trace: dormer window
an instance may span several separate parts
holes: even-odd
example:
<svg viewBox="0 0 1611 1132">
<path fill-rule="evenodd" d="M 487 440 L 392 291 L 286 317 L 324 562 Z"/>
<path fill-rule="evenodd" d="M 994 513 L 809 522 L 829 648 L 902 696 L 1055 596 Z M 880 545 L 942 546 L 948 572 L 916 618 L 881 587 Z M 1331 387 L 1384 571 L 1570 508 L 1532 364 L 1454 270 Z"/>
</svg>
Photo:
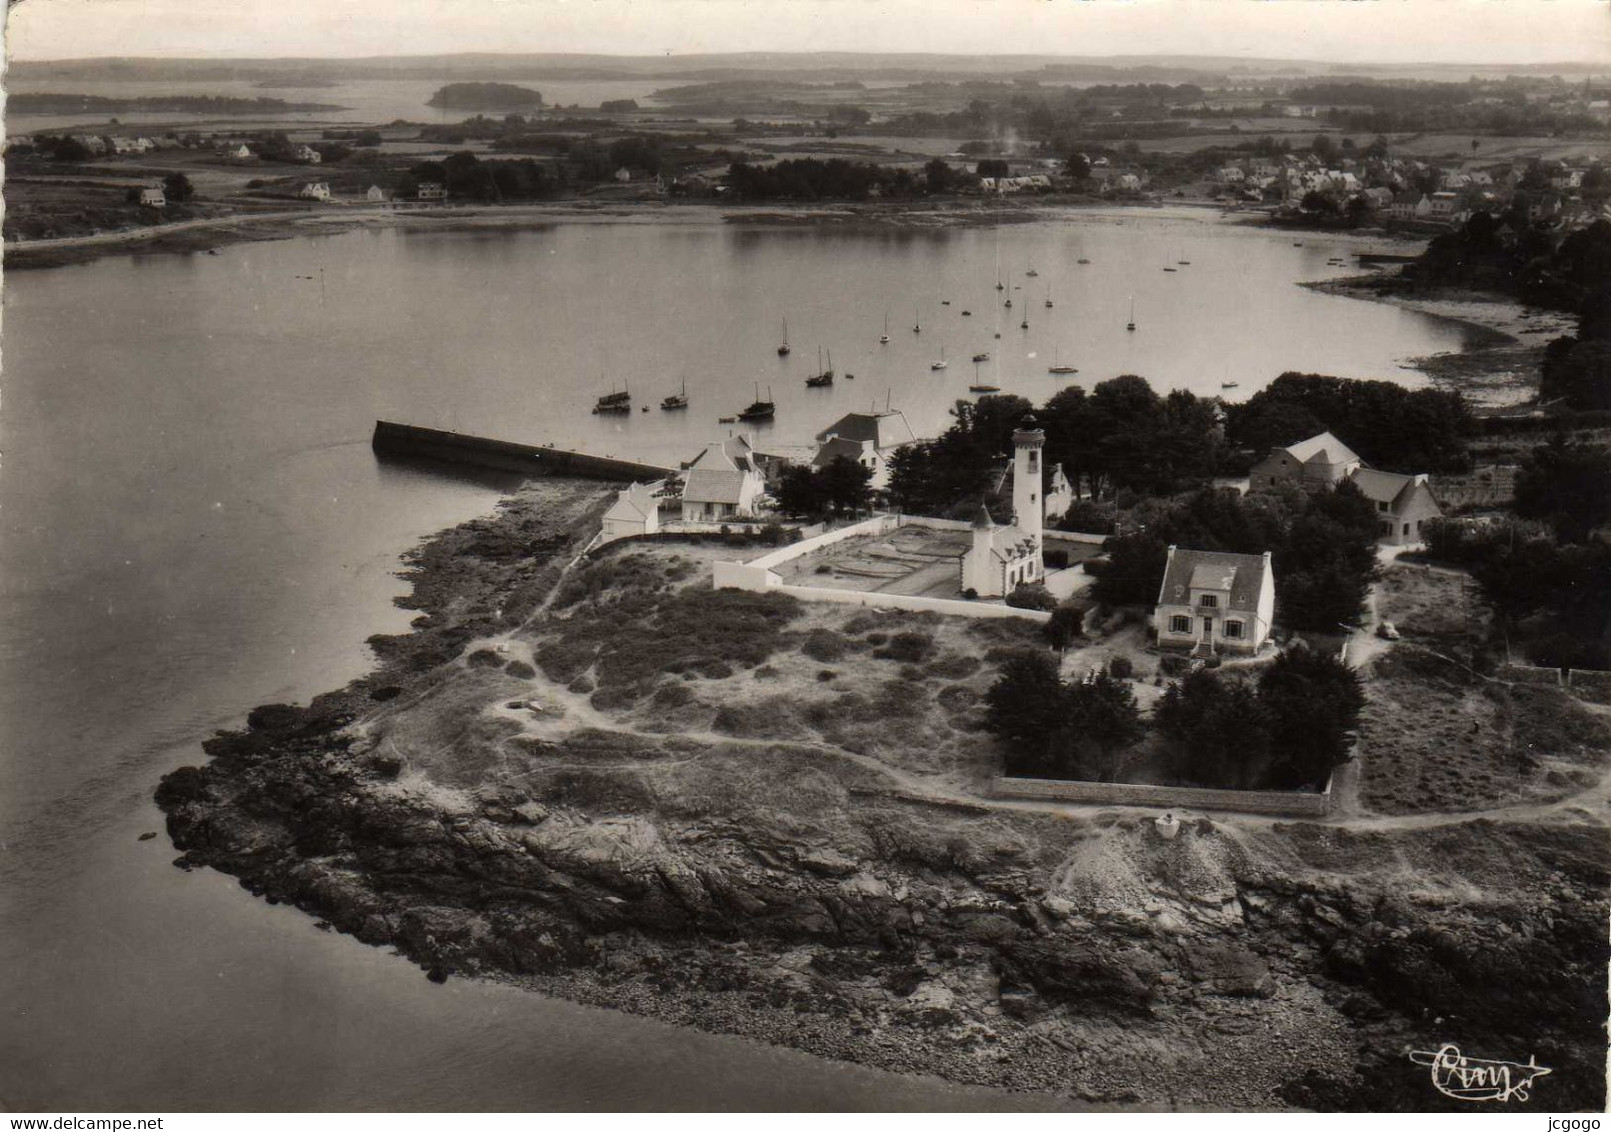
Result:
<svg viewBox="0 0 1611 1132">
<path fill-rule="evenodd" d="M 1217 608 L 1218 604 L 1218 599 L 1216 595 L 1209 594 L 1200 595 L 1199 603 L 1201 608 Z"/>
</svg>

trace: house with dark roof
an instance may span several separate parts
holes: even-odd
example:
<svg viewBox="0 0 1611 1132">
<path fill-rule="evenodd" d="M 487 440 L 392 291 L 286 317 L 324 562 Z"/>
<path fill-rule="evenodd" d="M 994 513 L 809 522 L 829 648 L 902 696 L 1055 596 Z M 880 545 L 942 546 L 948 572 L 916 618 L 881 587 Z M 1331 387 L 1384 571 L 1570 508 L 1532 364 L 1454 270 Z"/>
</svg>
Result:
<svg viewBox="0 0 1611 1132">
<path fill-rule="evenodd" d="M 1194 656 L 1207 658 L 1222 652 L 1252 655 L 1267 641 L 1276 604 L 1271 554 L 1251 555 L 1170 547 L 1152 623 L 1160 646 L 1190 648 Z"/>
<path fill-rule="evenodd" d="M 1249 490 L 1254 492 L 1278 490 L 1282 484 L 1290 484 L 1311 492 L 1319 492 L 1334 488 L 1362 464 L 1360 457 L 1328 431 L 1291 445 L 1273 448 L 1268 456 L 1250 471 Z"/>
<path fill-rule="evenodd" d="M 1442 515 L 1441 509 L 1432 494 L 1428 476 L 1424 474 L 1408 475 L 1360 467 L 1351 474 L 1350 480 L 1372 503 L 1377 513 L 1379 541 L 1391 545 L 1403 545 L 1422 542 L 1422 523 Z"/>
<path fill-rule="evenodd" d="M 688 522 L 708 522 L 755 516 L 758 501 L 765 489 L 765 481 L 752 445 L 746 437 L 736 436 L 722 441 L 711 442 L 692 460 L 685 465 L 685 480 L 681 498 L 681 519 Z"/>
<path fill-rule="evenodd" d="M 872 473 L 871 485 L 875 490 L 885 488 L 888 482 L 888 457 L 899 448 L 916 440 L 915 434 L 901 411 L 850 412 L 819 433 L 815 438 L 819 446 L 811 461 L 814 467 L 821 468 L 841 456 L 868 467 Z"/>
</svg>

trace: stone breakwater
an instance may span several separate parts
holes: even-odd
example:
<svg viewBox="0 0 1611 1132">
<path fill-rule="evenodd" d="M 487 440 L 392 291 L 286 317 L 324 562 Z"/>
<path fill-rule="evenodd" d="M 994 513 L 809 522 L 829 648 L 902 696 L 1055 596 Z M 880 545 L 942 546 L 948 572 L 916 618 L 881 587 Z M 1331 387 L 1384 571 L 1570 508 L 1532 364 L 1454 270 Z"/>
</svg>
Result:
<svg viewBox="0 0 1611 1132">
<path fill-rule="evenodd" d="M 781 744 L 736 749 L 715 736 L 629 737 L 589 726 L 544 749 L 564 769 L 529 789 L 458 770 L 424 773 L 379 736 L 374 717 L 441 725 L 474 764 L 477 727 L 453 692 L 470 642 L 545 616 L 544 597 L 604 500 L 551 482 L 520 494 L 497 516 L 445 532 L 414 556 L 416 632 L 378 641 L 379 669 L 304 708 L 259 707 L 244 728 L 207 741 L 208 763 L 170 773 L 157 791 L 182 866 L 218 868 L 269 900 L 292 903 L 336 929 L 404 954 L 437 980 L 470 975 L 518 981 L 537 990 L 888 1069 L 936 1073 L 954 1080 L 1051 1092 L 1096 1105 L 1362 1108 L 1450 1108 L 1403 1054 L 1454 1039 L 1468 1052 L 1553 1066 L 1539 1098 L 1553 1110 L 1602 1107 L 1605 844 L 1600 828 L 1507 826 L 1481 821 L 1367 833 L 1314 825 L 1192 823 L 1166 843 L 1142 819 L 1108 811 L 1082 817 L 929 801 L 887 788 L 855 763 Z M 698 796 L 666 787 L 677 767 L 704 761 L 728 769 Z M 758 758 L 788 791 L 745 790 L 744 768 Z"/>
</svg>

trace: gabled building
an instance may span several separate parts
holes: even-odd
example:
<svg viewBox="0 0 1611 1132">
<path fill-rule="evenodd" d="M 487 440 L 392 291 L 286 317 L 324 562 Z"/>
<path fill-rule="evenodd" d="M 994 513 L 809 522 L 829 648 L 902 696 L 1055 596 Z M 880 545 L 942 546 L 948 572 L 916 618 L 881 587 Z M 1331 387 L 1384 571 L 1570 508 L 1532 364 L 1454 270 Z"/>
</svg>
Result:
<svg viewBox="0 0 1611 1132">
<path fill-rule="evenodd" d="M 872 470 L 871 486 L 877 491 L 886 487 L 889 479 L 888 458 L 898 449 L 915 441 L 916 436 L 901 411 L 879 412 L 854 412 L 847 414 L 816 435 L 818 448 L 811 461 L 814 467 L 824 467 L 839 455 L 853 460 Z"/>
<path fill-rule="evenodd" d="M 1273 448 L 1268 456 L 1250 471 L 1249 490 L 1255 492 L 1276 490 L 1285 483 L 1313 492 L 1324 491 L 1335 487 L 1363 464 L 1360 457 L 1328 431 L 1291 445 Z"/>
<path fill-rule="evenodd" d="M 655 485 L 646 483 L 636 483 L 619 492 L 618 499 L 605 514 L 602 521 L 602 542 L 607 543 L 622 538 L 656 533 L 659 529 L 659 503 L 654 493 Z"/>
<path fill-rule="evenodd" d="M 1440 517 L 1442 512 L 1431 490 L 1428 476 L 1424 474 L 1408 475 L 1360 467 L 1351 474 L 1350 480 L 1375 507 L 1379 526 L 1379 542 L 1391 545 L 1405 545 L 1422 541 L 1422 523 Z"/>
<path fill-rule="evenodd" d="M 1030 415 L 1013 434 L 1014 451 L 1013 492 L 1014 518 L 1010 525 L 997 525 L 982 504 L 972 529 L 972 546 L 960 556 L 962 592 L 980 597 L 1005 597 L 1020 584 L 1040 582 L 1044 577 L 1042 538 L 1044 507 L 1041 458 L 1046 436 Z"/>
<path fill-rule="evenodd" d="M 1276 605 L 1271 554 L 1249 555 L 1171 547 L 1152 620 L 1159 646 L 1191 648 L 1193 655 L 1206 658 L 1224 652 L 1248 655 L 1255 654 L 1268 638 Z"/>
<path fill-rule="evenodd" d="M 377 203 L 386 201 L 387 195 L 384 189 L 378 185 L 372 185 L 366 190 L 365 197 L 368 202 Z"/>
<path fill-rule="evenodd" d="M 141 206 L 150 207 L 160 209 L 165 207 L 166 203 L 164 189 L 160 187 L 144 187 L 140 189 L 138 201 Z"/>
<path fill-rule="evenodd" d="M 294 158 L 299 162 L 310 164 L 318 164 L 323 160 L 320 152 L 305 144 L 297 147 Z"/>
<path fill-rule="evenodd" d="M 303 184 L 298 193 L 299 198 L 324 202 L 329 201 L 331 194 L 329 184 L 325 182 L 311 182 Z"/>
<path fill-rule="evenodd" d="M 747 438 L 739 436 L 709 443 L 685 468 L 685 480 L 681 498 L 681 519 L 686 522 L 719 522 L 731 519 L 752 517 L 756 514 L 757 504 L 765 489 L 765 480 L 752 446 Z"/>
</svg>

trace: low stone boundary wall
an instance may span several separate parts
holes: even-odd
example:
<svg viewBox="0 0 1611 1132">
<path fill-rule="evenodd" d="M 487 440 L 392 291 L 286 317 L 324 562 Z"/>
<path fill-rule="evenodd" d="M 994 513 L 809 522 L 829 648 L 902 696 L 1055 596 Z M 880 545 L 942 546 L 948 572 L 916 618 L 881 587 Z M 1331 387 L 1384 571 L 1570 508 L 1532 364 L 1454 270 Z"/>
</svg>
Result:
<svg viewBox="0 0 1611 1132">
<path fill-rule="evenodd" d="M 859 591 L 807 586 L 773 585 L 770 589 L 805 601 L 918 611 L 931 611 L 947 615 L 981 619 L 998 619 L 1015 618 L 1043 624 L 1051 618 L 1046 611 L 1024 609 L 988 602 L 935 598 L 870 591 Z M 722 587 L 721 575 L 718 571 L 716 585 Z M 716 563 L 718 570 L 727 563 Z M 738 588 L 753 588 L 746 584 Z M 737 585 L 737 581 L 724 584 Z"/>
<path fill-rule="evenodd" d="M 1565 682 L 1562 670 L 1558 668 L 1547 668 L 1521 664 L 1507 664 L 1499 668 L 1497 674 L 1499 678 L 1508 682 L 1533 685 L 1561 687 Z"/>
<path fill-rule="evenodd" d="M 1059 542 L 1101 546 L 1110 536 L 1104 534 L 1047 530 L 1043 532 L 1043 540 L 1048 543 Z"/>
<path fill-rule="evenodd" d="M 1573 669 L 1568 675 L 1568 684 L 1573 693 L 1582 699 L 1597 703 L 1611 703 L 1611 672 L 1585 669 Z"/>
<path fill-rule="evenodd" d="M 1326 817 L 1331 811 L 1330 781 L 1324 791 L 1317 793 L 1270 791 L 1247 791 L 1134 784 L 1000 777 L 993 780 L 992 796 L 1005 799 L 1062 801 L 1096 805 L 1124 805 L 1145 807 L 1164 811 L 1195 810 L 1213 810 L 1300 817 Z"/>
<path fill-rule="evenodd" d="M 750 561 L 746 565 L 767 569 L 853 537 L 883 534 L 895 529 L 901 524 L 899 516 L 889 515 L 877 515 L 869 519 L 844 527 L 831 530 L 789 545 Z"/>
</svg>

